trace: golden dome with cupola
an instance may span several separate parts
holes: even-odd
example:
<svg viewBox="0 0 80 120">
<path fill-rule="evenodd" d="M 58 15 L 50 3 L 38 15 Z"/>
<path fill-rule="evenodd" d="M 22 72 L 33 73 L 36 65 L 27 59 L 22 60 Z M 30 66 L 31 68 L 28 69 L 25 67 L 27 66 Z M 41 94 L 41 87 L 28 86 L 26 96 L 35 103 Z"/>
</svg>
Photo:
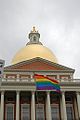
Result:
<svg viewBox="0 0 80 120">
<path fill-rule="evenodd" d="M 12 60 L 12 64 L 14 64 L 24 61 L 38 57 L 48 60 L 52 62 L 57 63 L 57 58 L 56 57 L 51 50 L 44 46 L 43 45 L 39 40 L 40 36 L 40 33 L 39 35 L 38 30 L 37 32 L 34 26 L 33 29 L 29 34 L 29 38 L 30 40 L 26 45 L 26 46 L 19 50 L 13 58 Z"/>
</svg>

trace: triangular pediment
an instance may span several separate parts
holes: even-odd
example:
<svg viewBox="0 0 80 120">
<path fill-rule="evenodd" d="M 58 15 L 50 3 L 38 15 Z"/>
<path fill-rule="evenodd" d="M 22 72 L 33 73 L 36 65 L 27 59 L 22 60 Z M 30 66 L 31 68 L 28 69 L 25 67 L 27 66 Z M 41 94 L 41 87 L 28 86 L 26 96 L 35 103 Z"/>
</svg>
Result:
<svg viewBox="0 0 80 120">
<path fill-rule="evenodd" d="M 74 72 L 74 69 L 69 68 L 61 65 L 59 64 L 54 63 L 50 61 L 37 57 L 38 58 L 35 58 L 21 62 L 10 66 L 5 67 L 4 71 L 5 70 L 20 70 L 33 71 L 60 71 L 63 70 L 61 71 L 67 70 L 65 71 L 70 71 Z"/>
</svg>

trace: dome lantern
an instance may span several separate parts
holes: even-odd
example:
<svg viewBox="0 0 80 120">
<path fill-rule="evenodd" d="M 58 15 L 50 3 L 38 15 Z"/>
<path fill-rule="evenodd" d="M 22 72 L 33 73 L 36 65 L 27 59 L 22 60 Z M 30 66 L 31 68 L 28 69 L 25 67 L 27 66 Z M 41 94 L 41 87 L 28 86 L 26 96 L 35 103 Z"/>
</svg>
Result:
<svg viewBox="0 0 80 120">
<path fill-rule="evenodd" d="M 42 44 L 39 40 L 40 36 L 40 33 L 39 35 L 38 30 L 37 32 L 34 26 L 33 29 L 29 34 L 29 36 L 28 36 L 30 40 L 26 45 L 26 46 L 19 50 L 13 58 L 12 60 L 12 64 L 14 64 L 24 61 L 39 57 L 40 58 L 42 58 L 50 61 L 56 63 L 58 63 L 57 59 L 53 52 Z"/>
<path fill-rule="evenodd" d="M 30 32 L 28 37 L 30 40 L 27 44 L 27 45 L 34 44 L 41 44 L 41 45 L 43 44 L 39 41 L 40 35 L 38 32 L 39 31 L 36 31 L 35 27 L 32 28 L 34 29 Z"/>
</svg>

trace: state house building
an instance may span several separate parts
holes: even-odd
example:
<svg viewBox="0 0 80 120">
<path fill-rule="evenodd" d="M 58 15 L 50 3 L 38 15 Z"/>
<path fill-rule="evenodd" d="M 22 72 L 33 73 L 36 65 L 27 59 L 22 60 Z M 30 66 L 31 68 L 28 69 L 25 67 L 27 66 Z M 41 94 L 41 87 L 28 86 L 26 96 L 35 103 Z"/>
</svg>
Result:
<svg viewBox="0 0 80 120">
<path fill-rule="evenodd" d="M 0 120 L 80 120 L 80 80 L 78 79 L 74 79 L 73 77 L 75 70 L 73 69 L 59 64 L 56 57 L 51 50 L 46 47 L 40 42 L 39 37 L 40 39 L 40 34 L 35 30 L 34 26 L 33 29 L 29 34 L 29 42 L 21 49 L 15 55 L 12 60 L 12 64 L 4 68 L 3 78 L 0 81 Z M 53 90 L 46 90 L 42 91 L 40 90 L 36 90 L 36 83 L 34 77 L 33 79 L 34 74 L 38 74 L 46 76 L 50 78 L 58 80 L 61 88 L 61 94 L 58 93 Z"/>
</svg>

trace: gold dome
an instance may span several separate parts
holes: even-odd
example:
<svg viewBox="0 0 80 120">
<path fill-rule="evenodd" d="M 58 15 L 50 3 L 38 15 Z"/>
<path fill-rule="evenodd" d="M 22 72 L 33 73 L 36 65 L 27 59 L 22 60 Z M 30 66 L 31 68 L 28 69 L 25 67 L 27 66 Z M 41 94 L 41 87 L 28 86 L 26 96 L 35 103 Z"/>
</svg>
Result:
<svg viewBox="0 0 80 120">
<path fill-rule="evenodd" d="M 34 26 L 33 29 L 29 34 L 29 36 L 28 36 L 30 40 L 25 47 L 20 50 L 14 57 L 12 60 L 12 64 L 14 64 L 24 61 L 38 57 L 51 61 L 57 63 L 57 60 L 55 56 L 47 47 L 43 46 L 41 42 L 39 41 L 40 35 L 38 32 L 38 30 L 37 32 Z"/>
<path fill-rule="evenodd" d="M 23 48 L 16 54 L 12 60 L 12 64 L 14 64 L 24 61 L 34 58 L 39 57 L 50 61 L 53 62 L 57 63 L 57 60 L 55 56 L 51 51 L 52 50 L 50 50 L 46 47 L 42 45 L 36 44 L 30 44 L 32 45 L 28 45 Z"/>
</svg>

